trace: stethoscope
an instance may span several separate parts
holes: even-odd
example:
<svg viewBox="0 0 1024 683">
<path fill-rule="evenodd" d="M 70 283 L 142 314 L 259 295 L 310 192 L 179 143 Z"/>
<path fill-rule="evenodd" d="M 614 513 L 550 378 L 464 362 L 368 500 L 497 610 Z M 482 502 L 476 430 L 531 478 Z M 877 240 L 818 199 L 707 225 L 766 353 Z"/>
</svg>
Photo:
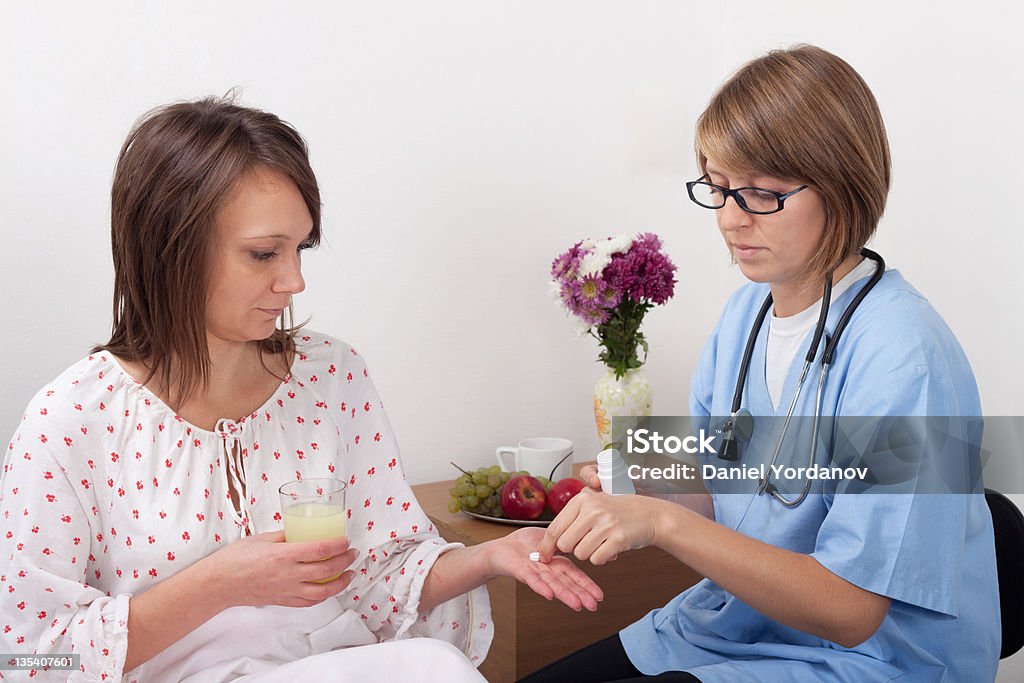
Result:
<svg viewBox="0 0 1024 683">
<path fill-rule="evenodd" d="M 863 247 L 860 253 L 877 264 L 875 272 L 864 287 L 860 290 L 842 314 L 831 337 L 825 333 L 825 325 L 829 310 L 832 287 L 832 274 L 826 277 L 820 310 L 814 333 L 798 382 L 797 387 L 769 464 L 759 482 L 756 495 L 767 492 L 788 508 L 795 508 L 807 497 L 811 484 L 811 479 L 806 479 L 800 495 L 794 500 L 785 498 L 770 481 L 771 471 L 777 460 L 790 422 L 795 410 L 805 379 L 814 360 L 822 335 L 826 336 L 824 352 L 821 361 L 822 367 L 817 390 L 808 463 L 808 468 L 813 467 L 815 454 L 823 388 L 838 342 L 850 319 L 864 298 L 880 280 L 885 270 L 885 262 L 879 254 Z M 739 458 L 737 440 L 749 441 L 753 431 L 754 421 L 750 412 L 741 408 L 741 399 L 755 344 L 765 318 L 773 303 L 772 296 L 770 292 L 761 307 L 748 337 L 741 363 L 731 408 L 731 415 L 722 426 L 723 434 L 718 454 L 722 460 L 735 461 Z"/>
</svg>

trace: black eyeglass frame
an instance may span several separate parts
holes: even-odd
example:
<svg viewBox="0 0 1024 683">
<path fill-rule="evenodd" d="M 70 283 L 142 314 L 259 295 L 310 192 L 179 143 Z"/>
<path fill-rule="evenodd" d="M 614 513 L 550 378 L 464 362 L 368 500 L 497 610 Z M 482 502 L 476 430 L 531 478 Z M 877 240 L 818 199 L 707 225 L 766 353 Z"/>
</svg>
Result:
<svg viewBox="0 0 1024 683">
<path fill-rule="evenodd" d="M 784 207 L 784 203 L 786 199 L 810 186 L 803 185 L 791 191 L 784 193 L 757 187 L 744 187 L 733 189 L 725 188 L 705 180 L 709 178 L 709 173 L 694 181 L 690 181 L 686 183 L 688 194 L 692 201 L 703 208 L 716 210 L 724 207 L 727 200 L 731 196 L 740 208 L 749 213 L 759 215 L 768 215 L 781 211 Z M 744 199 L 739 193 L 744 190 L 754 190 L 776 196 L 778 203 L 778 208 L 768 211 L 757 211 L 749 208 Z M 723 194 L 722 206 L 716 207 L 709 207 L 697 200 L 693 192 L 694 188 L 698 184 L 710 186 Z"/>
</svg>

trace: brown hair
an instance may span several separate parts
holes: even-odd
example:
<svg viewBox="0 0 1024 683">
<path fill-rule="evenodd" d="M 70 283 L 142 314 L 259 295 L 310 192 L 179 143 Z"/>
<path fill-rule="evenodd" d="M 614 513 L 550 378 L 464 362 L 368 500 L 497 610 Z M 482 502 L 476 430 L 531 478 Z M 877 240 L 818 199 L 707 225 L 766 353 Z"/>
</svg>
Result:
<svg viewBox="0 0 1024 683">
<path fill-rule="evenodd" d="M 226 98 L 207 98 L 195 101 L 175 103 L 152 110 L 136 122 L 121 149 L 115 169 L 111 198 L 111 236 L 115 276 L 111 340 L 95 347 L 92 351 L 106 350 L 129 362 L 143 362 L 150 370 L 145 383 L 157 374 L 166 392 L 177 402 L 184 401 L 208 380 L 210 365 L 205 316 L 209 268 L 213 249 L 216 215 L 239 181 L 258 169 L 274 169 L 296 184 L 314 221 L 308 245 L 319 244 L 321 223 L 320 193 L 304 140 L 294 128 L 271 113 L 241 106 Z M 289 368 L 293 357 L 295 329 L 289 306 L 289 320 L 259 345 L 261 363 L 264 353 L 285 353 Z"/>
<path fill-rule="evenodd" d="M 876 100 L 865 82 L 847 62 L 823 49 L 805 44 L 784 50 L 775 50 L 746 64 L 719 89 L 697 121 L 695 146 L 699 168 L 705 173 L 708 156 L 733 170 L 777 177 L 813 186 L 823 199 L 826 219 L 824 237 L 804 272 L 825 275 L 866 244 L 874 232 L 883 213 L 891 180 L 891 163 L 885 128 Z"/>
</svg>

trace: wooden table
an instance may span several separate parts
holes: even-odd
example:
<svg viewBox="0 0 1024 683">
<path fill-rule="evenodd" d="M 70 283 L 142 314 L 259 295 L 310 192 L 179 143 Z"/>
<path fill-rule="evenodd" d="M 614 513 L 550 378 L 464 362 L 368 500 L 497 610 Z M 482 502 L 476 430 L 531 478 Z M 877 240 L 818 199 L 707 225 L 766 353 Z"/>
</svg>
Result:
<svg viewBox="0 0 1024 683">
<path fill-rule="evenodd" d="M 525 586 L 507 576 L 488 582 L 495 633 L 489 654 L 479 670 L 492 683 L 508 683 L 527 674 L 550 662 L 620 630 L 653 609 L 664 605 L 681 591 L 697 582 L 701 577 L 684 564 L 657 548 L 646 548 L 621 555 L 616 561 L 600 567 L 585 563 L 578 563 L 601 587 L 606 597 L 595 614 L 587 611 L 575 612 L 557 601 L 547 601 Z M 452 480 L 412 486 L 416 497 L 442 537 L 451 542 L 460 542 L 468 546 L 502 537 L 518 527 L 478 520 L 461 513 L 452 514 L 446 509 Z"/>
</svg>

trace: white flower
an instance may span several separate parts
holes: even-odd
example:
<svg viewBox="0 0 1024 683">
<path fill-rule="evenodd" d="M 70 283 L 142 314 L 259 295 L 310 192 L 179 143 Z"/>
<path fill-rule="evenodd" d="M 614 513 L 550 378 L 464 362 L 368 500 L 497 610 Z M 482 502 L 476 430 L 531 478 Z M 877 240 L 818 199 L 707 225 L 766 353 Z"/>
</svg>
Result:
<svg viewBox="0 0 1024 683">
<path fill-rule="evenodd" d="M 603 240 L 596 245 L 596 248 L 610 255 L 618 253 L 624 253 L 630 249 L 635 238 L 634 235 L 622 234 Z"/>
<path fill-rule="evenodd" d="M 587 335 L 591 329 L 591 325 L 580 319 L 575 316 L 571 316 L 573 323 L 573 330 L 575 338 L 579 338 Z"/>
<path fill-rule="evenodd" d="M 611 261 L 611 254 L 604 253 L 595 248 L 595 250 L 588 253 L 581 259 L 579 271 L 581 277 L 600 274 Z"/>
<path fill-rule="evenodd" d="M 612 255 L 628 251 L 632 246 L 634 239 L 634 235 L 623 234 L 595 241 L 590 239 L 584 241 L 583 245 L 589 252 L 581 259 L 579 272 L 582 277 L 600 274 L 611 261 Z"/>
</svg>

